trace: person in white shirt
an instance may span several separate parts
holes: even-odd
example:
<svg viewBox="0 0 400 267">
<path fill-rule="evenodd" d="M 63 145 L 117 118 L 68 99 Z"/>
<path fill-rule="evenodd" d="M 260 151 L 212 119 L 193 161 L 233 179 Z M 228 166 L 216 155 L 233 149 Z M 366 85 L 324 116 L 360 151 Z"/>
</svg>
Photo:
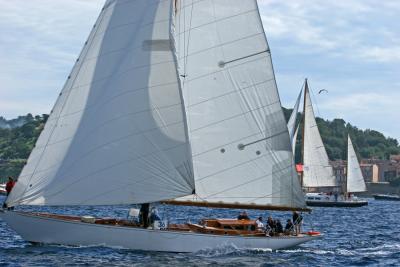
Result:
<svg viewBox="0 0 400 267">
<path fill-rule="evenodd" d="M 264 230 L 265 228 L 264 226 L 262 217 L 261 216 L 256 220 L 257 230 Z"/>
</svg>

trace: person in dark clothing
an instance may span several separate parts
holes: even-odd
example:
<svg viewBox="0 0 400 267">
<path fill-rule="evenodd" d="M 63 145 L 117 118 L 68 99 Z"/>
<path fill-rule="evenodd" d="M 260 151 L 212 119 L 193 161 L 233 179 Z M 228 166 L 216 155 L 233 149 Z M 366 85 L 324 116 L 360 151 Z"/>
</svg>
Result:
<svg viewBox="0 0 400 267">
<path fill-rule="evenodd" d="M 293 222 L 296 235 L 298 235 L 301 231 L 300 227 L 302 222 L 302 217 L 298 212 L 294 211 L 293 210 L 293 214 L 292 218 Z"/>
<path fill-rule="evenodd" d="M 241 212 L 237 218 L 239 220 L 250 220 L 250 219 L 246 211 L 242 211 L 244 212 Z"/>
<path fill-rule="evenodd" d="M 12 177 L 8 177 L 8 182 L 6 184 L 6 195 L 8 196 L 11 192 L 14 186 L 15 186 L 15 182 Z"/>
<path fill-rule="evenodd" d="M 140 209 L 139 216 L 139 221 L 141 225 L 145 228 L 148 228 L 149 224 L 149 220 L 148 219 L 149 215 L 149 211 L 150 205 L 149 203 L 145 203 L 143 204 L 142 204 Z"/>
<path fill-rule="evenodd" d="M 160 221 L 161 219 L 156 208 L 154 207 L 152 207 L 149 219 L 151 225 L 154 224 L 155 221 Z"/>
<path fill-rule="evenodd" d="M 276 230 L 276 225 L 274 221 L 270 215 L 267 220 L 267 224 L 269 231 L 269 233 L 271 236 L 275 234 Z"/>
<path fill-rule="evenodd" d="M 278 234 L 282 234 L 283 232 L 283 227 L 279 219 L 277 220 L 276 221 L 276 233 Z"/>
<path fill-rule="evenodd" d="M 293 232 L 294 226 L 291 220 L 289 219 L 288 218 L 287 223 L 285 227 L 285 234 L 291 234 Z"/>
<path fill-rule="evenodd" d="M 7 181 L 5 189 L 6 191 L 6 195 L 9 196 L 9 194 L 10 194 L 12 190 L 15 185 L 15 183 L 14 179 L 10 176 L 9 178 L 8 176 L 8 183 Z M 6 203 L 4 201 L 3 206 L 3 208 L 7 208 L 8 210 L 12 210 L 15 208 L 11 207 L 8 207 Z"/>
</svg>

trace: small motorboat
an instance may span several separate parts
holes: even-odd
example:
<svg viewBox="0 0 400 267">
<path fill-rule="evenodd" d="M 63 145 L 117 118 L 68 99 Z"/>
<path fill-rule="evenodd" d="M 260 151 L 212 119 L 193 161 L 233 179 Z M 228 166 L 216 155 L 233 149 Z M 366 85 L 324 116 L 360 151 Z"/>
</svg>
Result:
<svg viewBox="0 0 400 267">
<path fill-rule="evenodd" d="M 400 201 L 400 196 L 395 194 L 377 194 L 373 195 L 373 196 L 375 200 L 381 200 L 396 201 Z"/>
<path fill-rule="evenodd" d="M 368 201 L 362 200 L 353 195 L 349 198 L 345 198 L 342 196 L 334 197 L 336 196 L 324 193 L 307 193 L 306 196 L 306 202 L 308 206 L 321 207 L 359 207 L 368 205 Z"/>
</svg>

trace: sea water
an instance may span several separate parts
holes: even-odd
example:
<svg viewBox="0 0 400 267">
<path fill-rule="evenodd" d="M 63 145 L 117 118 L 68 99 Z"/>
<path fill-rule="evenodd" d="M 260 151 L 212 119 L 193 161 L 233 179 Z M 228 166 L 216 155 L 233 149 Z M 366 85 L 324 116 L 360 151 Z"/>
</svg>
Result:
<svg viewBox="0 0 400 267">
<path fill-rule="evenodd" d="M 0 219 L 0 266 L 215 266 L 219 265 L 230 266 L 380 266 L 400 266 L 400 202 L 378 201 L 370 200 L 369 206 L 358 208 L 314 208 L 312 214 L 303 214 L 304 220 L 304 228 L 318 230 L 324 234 L 324 238 L 304 244 L 294 248 L 273 251 L 261 249 L 252 250 L 238 249 L 232 246 L 223 246 L 212 249 L 206 249 L 193 253 L 166 253 L 137 251 L 124 249 L 101 247 L 75 247 L 51 245 L 33 245 L 25 241 Z M 187 207 L 164 206 L 159 206 L 160 214 L 163 218 L 172 222 L 196 222 L 202 218 L 235 218 L 241 210 L 214 209 Z M 129 206 L 118 206 L 116 207 L 65 207 L 49 208 L 45 207 L 33 208 L 25 207 L 21 209 L 76 215 L 87 215 L 126 218 Z M 250 217 L 255 218 L 261 215 L 265 218 L 270 215 L 281 220 L 283 224 L 291 217 L 291 212 L 272 212 L 248 211 Z"/>
</svg>

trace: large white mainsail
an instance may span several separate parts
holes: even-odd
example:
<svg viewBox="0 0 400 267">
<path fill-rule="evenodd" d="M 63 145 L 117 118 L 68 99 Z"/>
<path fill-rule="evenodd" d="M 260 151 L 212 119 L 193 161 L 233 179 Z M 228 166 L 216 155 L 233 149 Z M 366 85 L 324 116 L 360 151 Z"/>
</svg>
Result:
<svg viewBox="0 0 400 267">
<path fill-rule="evenodd" d="M 303 133 L 303 172 L 302 183 L 303 187 L 328 187 L 337 185 L 335 177 L 333 174 L 333 170 L 331 166 L 317 125 L 309 92 L 307 80 L 306 79 L 305 86 L 304 116 Z"/>
<path fill-rule="evenodd" d="M 194 189 L 192 162 L 178 72 L 173 36 L 173 1 L 157 0 L 136 1 L 108 0 L 105 5 L 58 99 L 42 133 L 22 172 L 14 189 L 7 200 L 9 207 L 20 204 L 39 205 L 82 205 L 125 204 L 152 202 L 191 194 Z"/>
<path fill-rule="evenodd" d="M 177 200 L 191 202 L 224 205 L 241 205 L 273 207 L 305 208 L 305 203 L 295 169 L 288 131 L 282 110 L 273 70 L 269 48 L 259 14 L 256 0 L 205 0 L 201 1 L 185 0 L 177 0 L 177 49 L 180 61 L 180 72 L 183 79 L 183 88 L 190 139 L 192 148 L 196 190 L 197 195 Z"/>
<path fill-rule="evenodd" d="M 358 160 L 357 156 L 355 151 L 351 140 L 350 135 L 348 137 L 348 149 L 347 170 L 347 192 L 350 193 L 363 192 L 367 191 L 366 185 L 362 173 Z"/>
</svg>

